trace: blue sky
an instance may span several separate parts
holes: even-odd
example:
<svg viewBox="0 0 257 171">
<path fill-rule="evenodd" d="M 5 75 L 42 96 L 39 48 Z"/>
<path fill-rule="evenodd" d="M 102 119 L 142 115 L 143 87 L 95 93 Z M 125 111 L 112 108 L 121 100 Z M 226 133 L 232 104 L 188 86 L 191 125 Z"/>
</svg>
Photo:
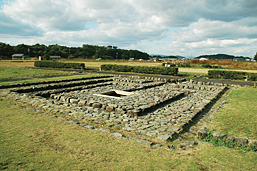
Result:
<svg viewBox="0 0 257 171">
<path fill-rule="evenodd" d="M 104 45 L 112 45 L 127 49 L 137 49 L 152 54 L 195 56 L 206 54 L 211 54 L 224 53 L 239 56 L 246 56 L 253 57 L 257 50 L 257 0 L 251 0 L 174 0 L 79 0 L 2 0 L 0 3 L 0 42 L 16 45 L 21 43 L 30 44 L 57 44 L 69 46 L 82 46 L 83 44 Z"/>
</svg>

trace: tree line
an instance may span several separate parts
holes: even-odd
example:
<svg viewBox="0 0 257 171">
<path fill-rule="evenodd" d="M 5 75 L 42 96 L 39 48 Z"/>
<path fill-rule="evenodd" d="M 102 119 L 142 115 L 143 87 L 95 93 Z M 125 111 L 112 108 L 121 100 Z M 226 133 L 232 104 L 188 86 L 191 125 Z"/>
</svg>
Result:
<svg viewBox="0 0 257 171">
<path fill-rule="evenodd" d="M 197 59 L 204 58 L 218 60 L 228 60 L 226 59 L 233 60 L 244 60 L 242 61 L 249 59 L 247 60 L 251 60 L 251 58 L 249 57 L 237 56 L 237 57 L 232 55 L 222 54 L 216 54 L 214 55 L 201 55 L 201 56 L 194 58 Z"/>
<path fill-rule="evenodd" d="M 96 59 L 100 58 L 103 59 L 128 59 L 132 58 L 137 59 L 149 59 L 149 55 L 146 53 L 136 50 L 131 50 L 119 49 L 115 46 L 106 46 L 108 47 L 102 46 L 84 44 L 82 47 L 70 47 L 58 45 L 59 44 L 53 45 L 49 45 L 47 46 L 43 44 L 28 45 L 24 44 L 20 44 L 16 46 L 12 46 L 8 44 L 0 42 L 0 59 L 11 59 L 12 54 L 23 54 L 29 57 L 36 57 L 40 56 L 44 59 L 49 59 L 51 55 L 52 56 L 61 56 L 61 58 L 67 58 L 71 59 L 73 58 Z"/>
</svg>

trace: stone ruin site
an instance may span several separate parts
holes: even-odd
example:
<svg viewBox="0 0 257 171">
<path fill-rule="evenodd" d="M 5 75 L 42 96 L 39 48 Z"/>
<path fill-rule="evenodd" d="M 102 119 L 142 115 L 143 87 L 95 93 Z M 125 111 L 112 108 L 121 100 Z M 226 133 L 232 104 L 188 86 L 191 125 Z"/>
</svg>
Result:
<svg viewBox="0 0 257 171">
<path fill-rule="evenodd" d="M 226 90 L 227 85 L 220 83 L 189 81 L 181 80 L 149 78 L 141 78 L 137 76 L 132 77 L 116 76 L 100 76 L 96 77 L 92 77 L 68 80 L 19 85 L 19 87 L 10 87 L 1 93 L 7 98 L 24 105 L 31 106 L 34 110 L 38 110 L 53 114 L 57 117 L 63 117 L 75 123 L 88 128 L 109 131 L 114 135 L 119 137 L 124 136 L 121 132 L 133 132 L 137 136 L 133 138 L 137 141 L 146 142 L 149 137 L 153 140 L 164 141 L 171 140 L 182 132 L 184 128 L 209 106 Z"/>
</svg>

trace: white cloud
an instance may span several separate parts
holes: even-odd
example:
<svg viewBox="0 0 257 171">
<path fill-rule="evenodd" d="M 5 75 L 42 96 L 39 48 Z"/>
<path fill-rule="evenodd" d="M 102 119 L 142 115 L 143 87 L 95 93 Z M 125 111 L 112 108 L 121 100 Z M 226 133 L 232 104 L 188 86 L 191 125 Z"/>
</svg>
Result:
<svg viewBox="0 0 257 171">
<path fill-rule="evenodd" d="M 7 42 L 12 41 L 14 45 L 18 42 L 31 43 L 60 44 L 70 46 L 81 46 L 83 43 L 105 45 L 112 44 L 120 47 L 137 49 L 151 53 L 186 55 L 188 56 L 192 53 L 196 55 L 204 53 L 222 53 L 246 55 L 254 54 L 256 50 L 252 46 L 256 46 L 257 30 L 257 0 L 237 0 L 233 1 L 227 0 L 218 1 L 206 0 L 196 0 L 194 1 L 188 0 L 113 0 L 13 0 L 0 8 L 0 38 Z M 14 35 L 24 36 L 18 38 Z M 8 34 L 10 40 L 5 36 Z"/>
</svg>

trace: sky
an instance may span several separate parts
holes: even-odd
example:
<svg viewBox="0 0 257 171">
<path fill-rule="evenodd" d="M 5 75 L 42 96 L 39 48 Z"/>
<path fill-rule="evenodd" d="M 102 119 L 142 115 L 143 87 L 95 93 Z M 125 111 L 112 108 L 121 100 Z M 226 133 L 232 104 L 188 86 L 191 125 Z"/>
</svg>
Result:
<svg viewBox="0 0 257 171">
<path fill-rule="evenodd" d="M 85 44 L 104 46 L 111 45 L 124 49 L 136 49 L 151 54 L 174 55 L 189 56 L 195 57 L 200 55 L 215 54 L 219 53 L 232 55 L 253 57 L 257 51 L 257 0 L 0 0 L 0 41 L 12 45 L 17 45 L 22 43 L 32 45 L 37 43 L 47 45 L 56 44 L 74 47 L 80 47 Z"/>
</svg>

